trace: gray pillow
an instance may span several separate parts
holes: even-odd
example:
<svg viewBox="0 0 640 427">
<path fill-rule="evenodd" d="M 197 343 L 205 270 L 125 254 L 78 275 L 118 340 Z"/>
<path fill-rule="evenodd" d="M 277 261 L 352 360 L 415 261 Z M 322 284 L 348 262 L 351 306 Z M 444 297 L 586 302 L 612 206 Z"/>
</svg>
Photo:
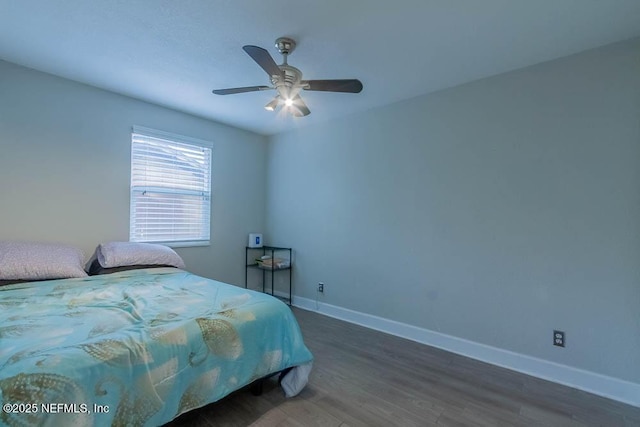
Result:
<svg viewBox="0 0 640 427">
<path fill-rule="evenodd" d="M 167 267 L 174 268 L 173 266 L 163 265 L 145 265 L 123 266 L 116 267 L 110 268 L 106 268 L 102 267 L 97 259 L 93 259 L 88 268 L 87 271 L 89 275 L 101 275 L 110 274 L 123 271 L 127 271 L 141 269 L 156 268 L 160 268 Z M 1 280 L 0 283 L 1 286 Z"/>
<path fill-rule="evenodd" d="M 107 268 L 111 268 L 124 266 L 145 265 L 145 266 L 156 265 L 171 266 L 184 269 L 185 265 L 181 257 L 172 249 L 167 246 L 158 244 L 126 242 L 107 242 L 99 245 L 96 249 L 94 256 L 102 267 Z"/>
<path fill-rule="evenodd" d="M 80 249 L 67 245 L 52 243 L 30 242 L 0 241 L 0 280 L 18 280 L 25 281 L 70 278 L 86 277 L 87 275 L 83 268 L 84 254 Z"/>
</svg>

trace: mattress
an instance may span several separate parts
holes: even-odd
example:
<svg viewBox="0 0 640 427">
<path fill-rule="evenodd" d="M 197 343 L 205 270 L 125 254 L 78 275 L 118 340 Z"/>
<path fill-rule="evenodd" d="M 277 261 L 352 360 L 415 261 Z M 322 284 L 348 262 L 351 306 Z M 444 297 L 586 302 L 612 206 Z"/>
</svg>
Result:
<svg viewBox="0 0 640 427">
<path fill-rule="evenodd" d="M 174 267 L 125 271 L 84 278 L 22 283 L 0 287 L 0 399 L 3 409 L 0 413 L 0 425 L 86 426 L 115 425 L 161 425 L 188 411 L 215 401 L 256 380 L 291 367 L 310 366 L 313 357 L 304 344 L 298 324 L 289 307 L 274 297 L 197 276 Z"/>
</svg>

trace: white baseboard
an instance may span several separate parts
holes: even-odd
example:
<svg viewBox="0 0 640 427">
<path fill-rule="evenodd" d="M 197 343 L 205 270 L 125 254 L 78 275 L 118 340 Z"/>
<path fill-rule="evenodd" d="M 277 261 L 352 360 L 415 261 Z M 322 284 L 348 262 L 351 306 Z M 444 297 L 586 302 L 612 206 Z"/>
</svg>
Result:
<svg viewBox="0 0 640 427">
<path fill-rule="evenodd" d="M 630 382 L 580 369 L 494 347 L 403 323 L 321 302 L 317 302 L 311 299 L 293 296 L 293 305 L 302 309 L 315 312 L 369 328 L 418 342 L 516 371 L 585 391 L 638 407 L 640 407 L 640 384 Z"/>
</svg>

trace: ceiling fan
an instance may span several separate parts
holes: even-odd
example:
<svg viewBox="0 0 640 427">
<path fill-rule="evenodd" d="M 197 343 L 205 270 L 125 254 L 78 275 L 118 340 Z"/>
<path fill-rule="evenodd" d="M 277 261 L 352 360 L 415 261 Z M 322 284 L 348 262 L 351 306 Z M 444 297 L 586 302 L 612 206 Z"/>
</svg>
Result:
<svg viewBox="0 0 640 427">
<path fill-rule="evenodd" d="M 270 90 L 276 89 L 277 93 L 274 99 L 264 106 L 265 110 L 274 111 L 280 107 L 298 117 L 309 115 L 310 111 L 298 93 L 302 90 L 335 92 L 358 93 L 363 89 L 362 83 L 356 79 L 322 80 L 302 80 L 302 71 L 288 64 L 287 58 L 295 49 L 296 43 L 292 38 L 281 37 L 276 40 L 275 45 L 278 50 L 283 56 L 283 63 L 278 66 L 267 50 L 257 46 L 249 45 L 243 46 L 243 50 L 269 75 L 272 86 L 255 86 L 212 90 L 215 95 L 227 95 L 248 92 Z"/>
</svg>

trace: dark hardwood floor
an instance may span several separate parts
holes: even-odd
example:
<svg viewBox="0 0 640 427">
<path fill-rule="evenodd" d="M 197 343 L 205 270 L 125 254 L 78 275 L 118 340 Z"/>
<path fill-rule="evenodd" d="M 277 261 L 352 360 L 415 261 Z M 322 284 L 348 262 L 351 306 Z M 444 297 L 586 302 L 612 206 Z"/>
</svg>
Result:
<svg viewBox="0 0 640 427">
<path fill-rule="evenodd" d="M 254 396 L 247 390 L 241 390 L 222 400 L 182 416 L 166 426 L 344 426 L 607 426 L 640 426 L 640 408 L 634 407 L 437 349 L 310 312 L 294 308 L 307 345 L 314 355 L 315 361 L 309 384 L 296 398 L 286 399 L 275 379 L 267 381 L 262 396 Z"/>
</svg>

